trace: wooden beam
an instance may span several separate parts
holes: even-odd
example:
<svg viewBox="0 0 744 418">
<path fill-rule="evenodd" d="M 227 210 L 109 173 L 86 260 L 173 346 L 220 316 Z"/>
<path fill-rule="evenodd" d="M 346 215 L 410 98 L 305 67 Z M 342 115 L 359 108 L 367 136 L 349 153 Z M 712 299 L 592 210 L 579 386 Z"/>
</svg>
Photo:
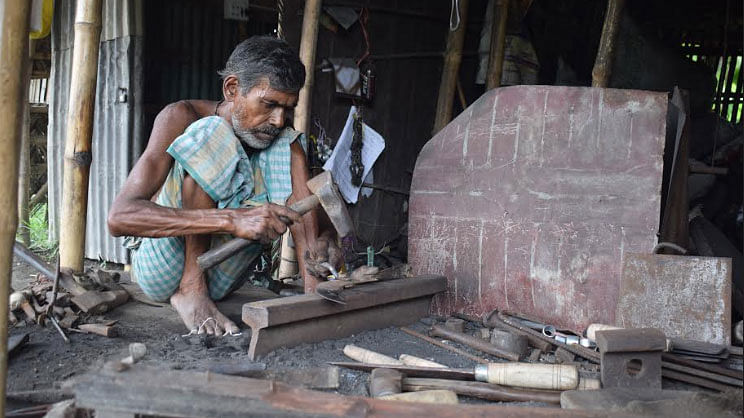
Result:
<svg viewBox="0 0 744 418">
<path fill-rule="evenodd" d="M 106 410 L 121 413 L 177 417 L 208 416 L 233 417 L 256 416 L 319 417 L 416 417 L 425 416 L 430 418 L 491 417 L 557 417 L 566 416 L 579 417 L 608 416 L 606 411 L 563 410 L 556 408 L 545 408 L 474 404 L 449 405 L 399 402 L 295 388 L 276 382 L 204 372 L 154 369 L 136 365 L 123 372 L 105 371 L 81 376 L 73 385 L 76 407 L 95 410 Z"/>
<path fill-rule="evenodd" d="M 300 58 L 305 67 L 306 73 L 305 83 L 299 94 L 297 107 L 295 111 L 294 124 L 294 128 L 307 134 L 308 132 L 311 113 L 312 96 L 312 92 L 314 84 L 314 78 L 315 58 L 317 42 L 319 20 L 321 12 L 322 0 L 307 0 L 305 3 L 300 50 Z"/>
<path fill-rule="evenodd" d="M 62 271 L 79 273 L 83 271 L 84 246 L 85 242 L 89 171 L 91 162 L 91 148 L 100 34 L 101 30 L 101 10 L 102 0 L 79 0 L 76 7 L 74 47 L 68 108 L 64 165 L 61 217 L 60 242 L 60 266 Z"/>
<path fill-rule="evenodd" d="M 469 0 L 459 0 L 460 9 L 459 14 L 461 18 L 458 28 L 454 31 L 449 31 L 448 34 L 441 79 L 438 96 L 435 116 L 434 127 L 432 133 L 435 134 L 448 124 L 452 118 L 453 106 L 453 101 L 458 81 L 458 75 L 461 62 L 465 35 L 467 23 L 467 16 Z"/>
<path fill-rule="evenodd" d="M 29 27 L 30 2 L 26 0 L 5 0 L 3 10 L 0 14 L 0 86 L 0 145 L 2 151 L 0 155 L 0 189 L 3 193 L 0 202 L 0 415 L 5 416 L 5 402 L 8 356 L 7 351 L 9 306 L 8 308 L 13 260 L 12 249 L 17 228 L 18 149 L 18 145 L 22 127 L 22 118 L 23 100 L 27 100 L 27 92 L 23 91 L 22 70 L 27 55 Z"/>
<path fill-rule="evenodd" d="M 624 6 L 625 0 L 608 0 L 607 10 L 605 16 L 598 52 L 592 72 L 592 87 L 607 87 L 611 73 L 615 46 L 622 10 Z"/>
<path fill-rule="evenodd" d="M 509 0 L 496 0 L 493 10 L 492 20 L 490 50 L 486 84 L 486 91 L 500 86 L 502 75 L 505 48 L 506 30 L 509 7 Z"/>
</svg>

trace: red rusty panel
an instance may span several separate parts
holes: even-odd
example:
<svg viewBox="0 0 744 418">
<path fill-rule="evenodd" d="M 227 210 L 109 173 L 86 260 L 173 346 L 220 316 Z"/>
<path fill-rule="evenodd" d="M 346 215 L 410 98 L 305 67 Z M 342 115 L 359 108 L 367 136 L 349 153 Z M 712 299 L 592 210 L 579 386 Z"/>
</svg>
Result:
<svg viewBox="0 0 744 418">
<path fill-rule="evenodd" d="M 614 323 L 624 252 L 649 253 L 654 248 L 658 226 L 667 98 L 665 93 L 625 90 L 543 86 L 516 86 L 490 90 L 427 143 L 420 153 L 413 176 L 410 205 L 409 260 L 415 274 L 442 274 L 448 277 L 448 292 L 435 298 L 433 310 L 440 315 L 456 311 L 479 315 L 496 308 L 526 313 L 566 328 L 580 330 L 592 322 Z"/>
</svg>

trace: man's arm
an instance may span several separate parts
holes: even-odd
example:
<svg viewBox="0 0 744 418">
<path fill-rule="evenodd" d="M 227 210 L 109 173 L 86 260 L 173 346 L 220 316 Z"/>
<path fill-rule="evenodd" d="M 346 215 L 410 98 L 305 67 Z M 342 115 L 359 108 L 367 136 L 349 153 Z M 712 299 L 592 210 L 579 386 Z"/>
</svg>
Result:
<svg viewBox="0 0 744 418">
<path fill-rule="evenodd" d="M 306 253 L 310 253 L 310 259 L 318 261 L 328 261 L 337 267 L 341 260 L 341 255 L 335 244 L 335 232 L 332 226 L 319 232 L 319 217 L 325 218 L 324 213 L 318 213 L 323 209 L 315 209 L 305 214 L 301 223 L 294 224 L 290 228 L 296 249 L 299 270 L 306 284 L 305 289 L 314 288 L 317 280 L 307 267 Z M 291 204 L 308 196 L 312 193 L 306 185 L 310 176 L 306 156 L 298 140 L 291 144 L 291 175 L 293 192 L 286 203 Z"/>
<path fill-rule="evenodd" d="M 228 233 L 238 237 L 266 242 L 275 239 L 286 229 L 286 225 L 279 219 L 279 215 L 285 216 L 295 222 L 300 222 L 301 218 L 294 212 L 278 205 L 267 205 L 252 209 L 184 209 L 163 207 L 150 201 L 163 185 L 173 163 L 173 159 L 165 150 L 192 123 L 200 117 L 189 102 L 178 102 L 168 106 L 158 114 L 146 150 L 135 165 L 114 202 L 108 215 L 108 224 L 111 234 L 115 236 L 125 235 L 155 237 L 181 236 L 195 234 Z"/>
</svg>

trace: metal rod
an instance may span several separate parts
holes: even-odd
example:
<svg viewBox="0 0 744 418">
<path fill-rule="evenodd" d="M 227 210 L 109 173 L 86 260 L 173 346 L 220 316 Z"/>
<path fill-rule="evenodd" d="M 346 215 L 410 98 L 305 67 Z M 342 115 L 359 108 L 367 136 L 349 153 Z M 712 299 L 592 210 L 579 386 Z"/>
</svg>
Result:
<svg viewBox="0 0 744 418">
<path fill-rule="evenodd" d="M 470 347 L 488 354 L 511 361 L 519 361 L 520 355 L 517 353 L 507 351 L 479 338 L 473 337 L 469 335 L 449 330 L 439 325 L 434 325 L 432 328 L 432 333 L 431 335 L 448 339 Z"/>
<path fill-rule="evenodd" d="M 67 343 L 71 342 L 67 336 L 61 328 L 56 319 L 53 315 L 49 317 L 49 318 L 52 323 L 57 330 L 61 335 L 63 339 L 66 343 Z"/>
<path fill-rule="evenodd" d="M 468 353 L 463 350 L 448 345 L 438 341 L 437 340 L 419 333 L 410 329 L 403 327 L 399 328 L 404 332 L 408 334 L 421 339 L 439 347 L 455 353 L 467 358 L 478 363 L 485 364 L 490 362 L 480 357 L 475 356 Z"/>
</svg>

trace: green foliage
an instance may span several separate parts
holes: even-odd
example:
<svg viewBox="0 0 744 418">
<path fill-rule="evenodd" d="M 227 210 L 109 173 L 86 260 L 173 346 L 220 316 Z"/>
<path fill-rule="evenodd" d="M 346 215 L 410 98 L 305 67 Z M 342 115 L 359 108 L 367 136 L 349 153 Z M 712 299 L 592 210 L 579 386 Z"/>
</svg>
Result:
<svg viewBox="0 0 744 418">
<path fill-rule="evenodd" d="M 31 242 L 30 249 L 35 252 L 39 253 L 49 258 L 56 256 L 58 249 L 58 242 L 49 238 L 48 229 L 47 203 L 40 203 L 30 210 L 28 224 L 19 226 L 19 228 L 28 228 Z"/>
</svg>

